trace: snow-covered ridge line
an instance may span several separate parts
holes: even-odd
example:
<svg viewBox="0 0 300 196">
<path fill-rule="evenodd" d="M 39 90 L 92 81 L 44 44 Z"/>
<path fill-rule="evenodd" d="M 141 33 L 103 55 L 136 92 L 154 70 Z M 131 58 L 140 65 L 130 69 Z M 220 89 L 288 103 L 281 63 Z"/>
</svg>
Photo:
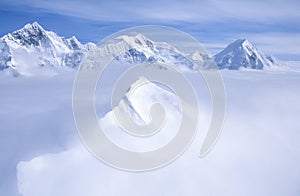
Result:
<svg viewBox="0 0 300 196">
<path fill-rule="evenodd" d="M 60 37 L 54 32 L 45 30 L 36 22 L 33 23 L 25 25 L 22 29 L 15 31 L 4 36 L 0 40 L 0 71 L 4 71 L 16 75 L 27 75 L 56 74 L 63 70 L 73 70 L 78 67 L 88 52 L 98 47 L 93 43 L 81 44 L 75 36 L 68 38 Z M 221 52 L 212 57 L 199 51 L 195 51 L 190 54 L 186 54 L 178 50 L 169 44 L 162 42 L 156 42 L 139 33 L 136 34 L 120 36 L 106 43 L 103 48 L 98 48 L 102 55 L 109 55 L 115 57 L 116 60 L 130 64 L 147 62 L 152 63 L 156 62 L 168 64 L 184 70 L 193 70 L 198 69 L 201 63 L 205 69 L 205 63 L 214 59 L 219 69 L 238 69 L 242 68 L 257 69 L 267 69 L 275 64 L 274 60 L 270 57 L 267 57 L 254 46 L 249 41 L 245 39 L 238 40 L 232 43 Z"/>
</svg>

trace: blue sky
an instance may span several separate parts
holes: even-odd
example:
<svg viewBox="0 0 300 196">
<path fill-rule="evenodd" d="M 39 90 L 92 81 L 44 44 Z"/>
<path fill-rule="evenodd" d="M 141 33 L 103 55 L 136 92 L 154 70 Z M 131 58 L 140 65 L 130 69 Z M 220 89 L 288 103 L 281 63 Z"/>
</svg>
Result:
<svg viewBox="0 0 300 196">
<path fill-rule="evenodd" d="M 154 24 L 174 27 L 186 32 L 197 38 L 207 49 L 213 53 L 217 52 L 223 48 L 229 43 L 239 38 L 247 38 L 256 45 L 259 49 L 280 59 L 287 60 L 300 60 L 300 1 L 296 0 L 289 0 L 285 1 L 275 0 L 267 0 L 263 1 L 259 0 L 246 1 L 232 0 L 189 0 L 181 1 L 175 0 L 171 1 L 161 0 L 141 1 L 119 0 L 110 0 L 106 1 L 98 0 L 25 0 L 21 1 L 15 0 L 0 0 L 0 9 L 1 24 L 0 33 L 1 36 L 20 28 L 26 24 L 35 21 L 39 22 L 45 29 L 54 31 L 63 36 L 68 37 L 75 35 L 82 42 L 98 42 L 105 37 L 121 29 L 138 25 Z"/>
</svg>

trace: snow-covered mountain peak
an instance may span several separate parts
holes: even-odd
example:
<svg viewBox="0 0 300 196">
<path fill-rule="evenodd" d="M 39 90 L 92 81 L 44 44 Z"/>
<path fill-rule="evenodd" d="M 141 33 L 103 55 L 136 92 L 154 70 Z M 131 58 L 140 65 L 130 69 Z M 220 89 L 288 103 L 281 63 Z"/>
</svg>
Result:
<svg viewBox="0 0 300 196">
<path fill-rule="evenodd" d="M 22 28 L 4 36 L 0 40 L 0 70 L 7 70 L 11 71 L 16 75 L 24 75 L 47 74 L 51 71 L 51 75 L 57 73 L 57 69 L 66 69 L 76 67 L 80 64 L 85 54 L 96 47 L 96 45 L 91 43 L 85 44 L 80 43 L 75 36 L 67 39 L 63 37 L 58 36 L 55 32 L 47 31 L 36 22 L 31 24 L 27 24 Z M 40 69 L 45 67 L 48 69 Z"/>
<path fill-rule="evenodd" d="M 268 68 L 276 63 L 274 61 L 271 57 L 267 57 L 260 51 L 250 42 L 246 39 L 238 39 L 230 44 L 223 50 L 219 53 L 214 56 L 215 61 L 219 68 L 222 69 L 226 68 L 231 69 L 249 68 L 252 69 L 263 69 Z"/>
<path fill-rule="evenodd" d="M 251 55 L 254 52 L 259 52 L 253 44 L 246 39 L 245 38 L 243 39 L 238 39 L 236 42 L 237 46 L 242 47 L 247 53 Z"/>
<path fill-rule="evenodd" d="M 70 49 L 77 50 L 81 50 L 85 48 L 85 46 L 79 42 L 77 38 L 74 36 L 70 37 L 72 38 L 65 39 L 66 42 Z"/>
<path fill-rule="evenodd" d="M 242 38 L 244 39 L 238 39 L 230 44 L 226 47 L 229 50 L 235 51 L 242 50 L 247 50 L 245 51 L 250 52 L 257 49 L 253 46 L 253 44 L 249 42 L 246 38 Z"/>
<path fill-rule="evenodd" d="M 203 62 L 209 60 L 210 56 L 209 58 L 208 54 L 206 54 L 201 51 L 196 51 L 190 55 L 190 58 L 195 61 L 198 62 Z"/>
<path fill-rule="evenodd" d="M 38 30 L 45 31 L 41 25 L 37 22 L 36 21 L 31 24 L 31 23 L 26 24 L 23 29 L 34 30 Z"/>
<path fill-rule="evenodd" d="M 241 45 L 245 43 L 249 44 L 250 42 L 245 38 L 239 38 L 241 39 L 237 39 L 237 40 L 233 42 L 233 45 L 237 45 L 237 46 Z"/>
<path fill-rule="evenodd" d="M 154 41 L 146 36 L 140 33 L 136 32 L 131 32 L 130 34 L 126 35 L 122 35 L 110 40 L 104 44 L 108 45 L 115 44 L 113 45 L 120 44 L 125 45 L 130 48 L 138 49 L 143 50 L 150 52 L 150 51 L 155 52 L 160 52 L 157 50 L 164 49 L 171 50 L 178 53 L 182 53 L 181 52 L 171 45 L 165 42 L 160 42 Z"/>
<path fill-rule="evenodd" d="M 126 111 L 123 107 L 127 107 L 132 117 L 137 123 L 142 124 L 146 124 L 151 121 L 150 110 L 151 106 L 156 103 L 160 103 L 168 108 L 168 110 L 172 110 L 173 112 L 180 113 L 181 107 L 178 97 L 172 92 L 165 89 L 150 81 L 146 78 L 144 76 L 140 76 L 136 81 L 132 83 L 120 102 L 118 106 L 120 111 Z"/>
<path fill-rule="evenodd" d="M 253 45 L 249 42 L 250 41 L 245 38 L 241 39 L 237 39 L 239 40 L 236 40 L 241 42 L 243 46 L 249 45 Z"/>
<path fill-rule="evenodd" d="M 130 96 L 134 91 L 134 90 L 142 85 L 147 84 L 151 84 L 151 83 L 148 79 L 143 76 L 140 76 L 135 82 L 131 84 L 125 95 L 128 97 L 130 97 Z"/>
<path fill-rule="evenodd" d="M 21 29 L 17 30 L 2 37 L 3 40 L 8 41 L 12 41 L 23 46 L 38 46 L 40 45 L 40 41 L 46 38 L 47 36 L 46 31 L 36 22 L 32 23 L 34 24 L 27 24 Z"/>
<path fill-rule="evenodd" d="M 180 51 L 170 44 L 163 42 L 154 41 L 142 34 L 133 32 L 127 35 L 122 35 L 105 42 L 101 45 L 103 53 L 114 56 L 116 60 L 130 64 L 147 62 L 150 63 L 154 63 L 167 64 L 173 66 L 182 70 L 192 70 L 196 68 L 189 58 L 189 54 L 185 54 Z"/>
<path fill-rule="evenodd" d="M 108 48 L 110 49 L 108 50 L 114 51 L 114 54 L 118 56 L 119 55 L 123 55 L 121 51 L 127 51 L 133 53 L 130 55 L 138 55 L 140 54 L 132 54 L 140 52 L 144 53 L 140 55 L 145 55 L 147 57 L 151 56 L 156 50 L 156 43 L 147 37 L 141 34 L 142 33 L 133 32 L 127 35 L 122 35 L 112 39 L 106 42 L 104 42 L 104 46 Z M 122 59 L 128 62 L 128 60 Z M 124 50 L 119 50 L 119 49 L 123 49 Z M 129 60 L 130 61 L 133 59 Z"/>
<path fill-rule="evenodd" d="M 123 35 L 116 38 L 116 40 L 120 41 L 124 41 L 125 42 L 129 45 L 133 47 L 135 46 L 150 47 L 150 48 L 153 47 L 153 42 L 148 38 L 140 33 L 132 33 L 134 34 L 127 35 Z"/>
</svg>

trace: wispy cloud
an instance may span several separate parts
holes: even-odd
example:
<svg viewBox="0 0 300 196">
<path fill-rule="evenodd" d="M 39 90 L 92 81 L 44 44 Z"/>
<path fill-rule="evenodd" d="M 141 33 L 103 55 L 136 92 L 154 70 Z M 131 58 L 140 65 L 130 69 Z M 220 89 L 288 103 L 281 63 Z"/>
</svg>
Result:
<svg viewBox="0 0 300 196">
<path fill-rule="evenodd" d="M 235 18 L 241 20 L 247 20 L 265 22 L 271 22 L 285 20 L 300 20 L 300 2 L 295 0 L 280 1 L 278 0 L 273 1 L 269 0 L 263 1 L 258 0 L 248 1 L 231 0 L 227 1 L 217 0 L 204 0 L 206 1 L 192 0 L 179 1 L 177 0 L 171 1 L 163 0 L 141 1 L 130 1 L 114 0 L 106 1 L 88 0 L 84 1 L 80 0 L 54 0 L 50 1 L 46 0 L 25 0 L 21 2 L 16 0 L 3 0 L 2 3 L 21 7 L 25 6 L 38 9 L 41 11 L 55 13 L 72 16 L 94 20 L 107 21 L 155 21 L 159 20 L 174 21 L 187 21 L 191 22 L 210 21 L 217 21 Z"/>
</svg>

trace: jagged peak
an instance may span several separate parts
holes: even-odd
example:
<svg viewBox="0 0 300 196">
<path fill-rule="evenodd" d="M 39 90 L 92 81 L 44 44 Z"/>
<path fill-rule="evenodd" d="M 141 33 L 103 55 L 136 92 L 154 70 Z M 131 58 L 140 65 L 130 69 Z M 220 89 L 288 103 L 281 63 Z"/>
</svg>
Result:
<svg viewBox="0 0 300 196">
<path fill-rule="evenodd" d="M 77 37 L 73 35 L 73 36 L 69 38 L 71 40 L 78 41 Z"/>
<path fill-rule="evenodd" d="M 80 45 L 81 45 L 81 43 L 77 38 L 76 36 L 72 36 L 72 37 L 66 39 L 66 40 L 71 41 Z"/>
<path fill-rule="evenodd" d="M 251 55 L 253 53 L 261 53 L 248 39 L 244 38 L 240 39 L 238 39 L 231 43 L 221 52 L 219 53 L 225 53 L 229 51 L 233 51 L 231 52 L 238 51 L 242 51 Z"/>
<path fill-rule="evenodd" d="M 137 80 L 132 83 L 126 93 L 126 97 L 130 97 L 130 96 L 136 89 L 137 88 L 142 85 L 147 84 L 152 84 L 147 78 L 143 76 L 139 76 Z"/>
<path fill-rule="evenodd" d="M 239 39 L 238 39 L 234 42 L 237 42 L 241 43 L 241 44 L 245 42 L 250 42 L 245 38 L 241 38 Z"/>
<path fill-rule="evenodd" d="M 209 59 L 209 55 L 203 51 L 197 50 L 193 52 L 193 54 L 192 52 L 190 56 L 192 60 L 197 61 L 205 61 Z"/>
<path fill-rule="evenodd" d="M 125 35 L 121 35 L 108 42 L 109 43 L 124 42 L 131 46 L 137 45 L 144 46 L 149 46 L 153 45 L 153 41 L 149 39 L 149 38 L 142 34 L 137 32 L 132 32 L 129 34 Z"/>
<path fill-rule="evenodd" d="M 36 22 L 32 22 L 34 23 L 29 23 L 27 24 L 22 28 L 15 31 L 11 33 L 12 36 L 17 38 L 20 39 L 22 37 L 33 35 L 42 34 L 46 34 L 46 31 L 44 30 L 42 26 L 41 26 Z M 21 37 L 19 36 L 15 36 L 17 35 L 21 35 L 19 34 L 23 35 Z"/>
<path fill-rule="evenodd" d="M 29 23 L 24 26 L 23 28 L 13 31 L 13 32 L 3 36 L 1 39 L 6 41 L 9 40 L 14 42 L 18 44 L 25 45 L 32 45 L 37 46 L 41 43 L 38 42 L 47 36 L 47 31 L 46 31 L 36 22 L 32 22 L 34 23 Z"/>
<path fill-rule="evenodd" d="M 253 45 L 248 39 L 244 38 L 240 39 L 238 39 L 231 43 L 231 45 L 230 43 L 228 47 L 236 48 L 240 47 L 244 47 L 249 46 L 253 47 Z"/>
<path fill-rule="evenodd" d="M 23 28 L 22 28 L 19 30 L 25 29 L 30 30 L 30 29 L 34 30 L 45 31 L 43 27 L 37 22 L 35 21 L 36 22 L 26 24 Z M 18 29 L 17 31 L 19 31 Z"/>
<path fill-rule="evenodd" d="M 132 39 L 147 40 L 149 40 L 149 38 L 148 38 L 144 35 L 138 32 L 132 32 L 127 35 L 122 35 L 117 37 L 117 39 L 129 39 L 127 38 Z"/>
</svg>

